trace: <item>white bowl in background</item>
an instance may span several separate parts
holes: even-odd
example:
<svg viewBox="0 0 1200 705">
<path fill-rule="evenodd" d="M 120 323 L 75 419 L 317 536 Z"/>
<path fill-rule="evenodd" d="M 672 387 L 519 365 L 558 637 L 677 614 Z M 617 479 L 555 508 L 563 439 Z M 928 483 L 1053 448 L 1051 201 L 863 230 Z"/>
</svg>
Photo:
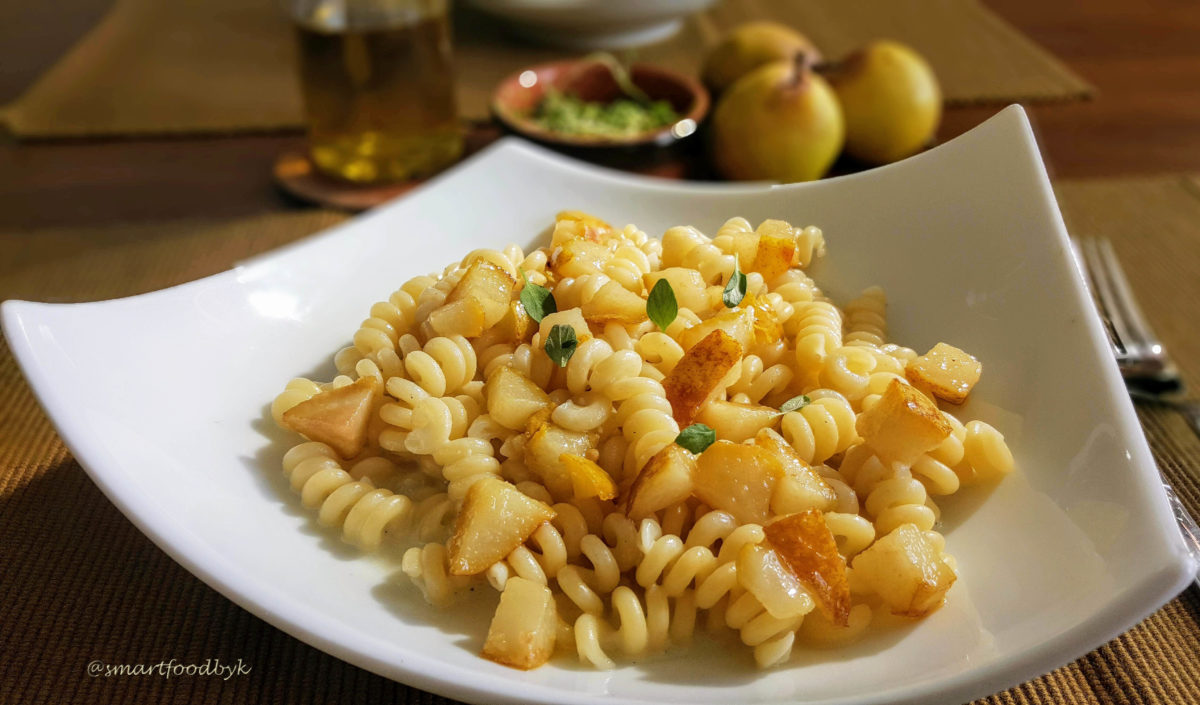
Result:
<svg viewBox="0 0 1200 705">
<path fill-rule="evenodd" d="M 1 312 L 10 347 L 65 442 L 102 490 L 154 542 L 198 577 L 261 618 L 336 657 L 417 687 L 469 702 L 592 704 L 635 703 L 959 703 L 1017 684 L 1076 658 L 1137 623 L 1187 585 L 1195 571 L 1161 487 L 1155 465 L 1072 256 L 1063 224 L 1024 112 L 1013 106 L 966 135 L 907 161 L 850 176 L 784 187 L 672 183 L 589 167 L 514 139 L 505 140 L 393 203 L 320 234 L 199 281 L 125 300 L 69 305 L 6 301 Z M 923 350 L 945 337 L 980 357 L 985 371 L 962 416 L 987 420 L 1008 436 L 1020 469 L 993 489 L 965 490 L 943 502 L 944 531 L 961 571 L 944 607 L 909 629 L 878 635 L 841 651 L 798 651 L 785 667 L 757 673 L 747 651 L 704 647 L 598 673 L 561 659 L 529 673 L 508 669 L 478 657 L 495 595 L 480 590 L 477 604 L 446 612 L 430 609 L 387 560 L 359 554 L 317 528 L 278 470 L 289 439 L 273 427 L 266 407 L 291 376 L 332 377 L 331 355 L 348 341 L 369 308 L 414 275 L 439 269 L 474 248 L 538 244 L 557 210 L 585 209 L 617 223 L 634 222 L 655 236 L 674 224 L 691 223 L 711 233 L 731 214 L 821 225 L 830 252 L 811 273 L 839 303 L 874 283 L 886 287 L 892 340 Z"/>
<path fill-rule="evenodd" d="M 683 17 L 711 6 L 716 0 L 469 0 L 474 6 L 509 22 L 514 32 L 532 41 L 564 48 L 581 50 L 620 49 L 657 42 L 672 36 L 682 27 Z"/>
</svg>

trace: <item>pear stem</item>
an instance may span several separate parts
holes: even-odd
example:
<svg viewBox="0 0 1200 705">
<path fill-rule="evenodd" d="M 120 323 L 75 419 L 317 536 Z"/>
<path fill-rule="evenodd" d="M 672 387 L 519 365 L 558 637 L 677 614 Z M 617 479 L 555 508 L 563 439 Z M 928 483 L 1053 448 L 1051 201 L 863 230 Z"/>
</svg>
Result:
<svg viewBox="0 0 1200 705">
<path fill-rule="evenodd" d="M 799 86 L 804 83 L 808 73 L 816 65 L 812 54 L 805 51 L 797 51 L 793 57 L 793 72 L 791 84 L 793 88 Z"/>
</svg>

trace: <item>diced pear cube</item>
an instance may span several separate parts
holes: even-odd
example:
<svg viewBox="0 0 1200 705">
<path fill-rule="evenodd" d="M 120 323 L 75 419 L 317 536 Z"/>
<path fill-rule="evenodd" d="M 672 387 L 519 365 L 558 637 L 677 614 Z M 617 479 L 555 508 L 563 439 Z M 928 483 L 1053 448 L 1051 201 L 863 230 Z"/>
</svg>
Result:
<svg viewBox="0 0 1200 705">
<path fill-rule="evenodd" d="M 748 296 L 749 301 L 744 301 L 743 305 L 752 309 L 754 314 L 752 330 L 754 343 L 767 345 L 776 343 L 783 336 L 783 328 L 774 311 L 765 298 L 754 296 Z"/>
<path fill-rule="evenodd" d="M 537 325 L 529 315 L 520 301 L 512 301 L 506 314 L 496 325 L 486 329 L 477 337 L 475 343 L 476 349 L 481 351 L 497 344 L 517 344 L 529 341 Z"/>
<path fill-rule="evenodd" d="M 674 417 L 681 428 L 691 424 L 699 410 L 717 390 L 722 380 L 741 359 L 744 347 L 736 340 L 718 328 L 688 350 L 663 381 L 666 398 L 671 403 Z"/>
<path fill-rule="evenodd" d="M 934 403 L 918 390 L 893 378 L 877 403 L 859 415 L 856 424 L 857 431 L 871 449 L 884 461 L 909 466 L 923 454 L 935 448 L 950 435 L 952 429 Z"/>
<path fill-rule="evenodd" d="M 830 621 L 839 626 L 847 626 L 851 607 L 845 560 L 839 553 L 835 538 L 829 529 L 820 510 L 810 509 L 783 517 L 763 527 L 767 542 L 783 559 L 785 564 L 804 586 Z"/>
<path fill-rule="evenodd" d="M 769 546 L 749 544 L 741 548 L 736 560 L 738 583 L 757 598 L 771 616 L 781 620 L 805 614 L 812 610 L 814 601 L 795 574 L 785 565 L 780 555 Z"/>
<path fill-rule="evenodd" d="M 583 239 L 573 239 L 565 241 L 560 248 L 555 250 L 550 262 L 550 267 L 558 279 L 570 277 L 577 277 L 587 274 L 596 274 L 603 273 L 603 268 L 612 258 L 612 253 L 605 245 Z"/>
<path fill-rule="evenodd" d="M 486 312 L 482 303 L 474 298 L 464 298 L 455 302 L 446 304 L 436 309 L 430 313 L 429 322 L 434 331 L 441 336 L 461 335 L 468 338 L 478 337 L 486 328 Z"/>
<path fill-rule="evenodd" d="M 582 306 L 582 315 L 588 322 L 600 324 L 615 322 L 627 325 L 647 320 L 646 299 L 623 287 L 620 283 L 610 280 L 601 286 L 593 298 Z"/>
<path fill-rule="evenodd" d="M 854 557 L 852 564 L 855 581 L 869 587 L 895 614 L 918 618 L 933 612 L 942 605 L 947 591 L 956 580 L 955 572 L 945 560 L 936 544 L 915 525 L 908 523 L 900 526 Z"/>
<path fill-rule="evenodd" d="M 574 329 L 578 341 L 582 342 L 590 338 L 590 330 L 581 310 L 577 307 L 563 311 L 559 311 L 545 316 L 540 323 L 539 331 L 541 343 L 544 346 L 550 332 L 555 325 L 567 325 Z"/>
<path fill-rule="evenodd" d="M 837 496 L 833 489 L 796 451 L 780 434 L 771 429 L 763 429 L 754 437 L 754 444 L 772 454 L 780 464 L 783 469 L 771 500 L 771 511 L 777 515 L 785 515 L 812 509 L 828 511 L 836 504 Z"/>
<path fill-rule="evenodd" d="M 281 417 L 284 426 L 303 435 L 309 439 L 327 444 L 343 458 L 350 458 L 359 454 L 365 447 L 372 413 L 378 389 L 378 380 L 374 377 L 363 377 L 348 385 L 322 392 L 288 409 Z"/>
<path fill-rule="evenodd" d="M 519 371 L 509 366 L 502 366 L 495 369 L 488 378 L 484 389 L 488 413 L 493 420 L 505 427 L 514 430 L 524 430 L 529 419 L 537 412 L 550 406 L 551 402 L 548 394 L 535 383 Z"/>
<path fill-rule="evenodd" d="M 751 271 L 760 272 L 765 282 L 771 282 L 789 269 L 795 255 L 796 241 L 791 225 L 782 220 L 766 220 L 761 223 L 756 231 L 759 237 Z"/>
<path fill-rule="evenodd" d="M 482 572 L 498 561 L 504 558 L 533 534 L 541 524 L 553 519 L 557 515 L 551 507 L 522 493 L 513 485 L 497 478 L 488 477 L 474 482 L 468 490 L 456 521 L 454 532 L 447 544 L 449 572 L 454 575 L 474 575 Z"/>
<path fill-rule="evenodd" d="M 594 462 L 582 456 L 564 453 L 559 458 L 560 463 L 569 477 L 573 490 L 573 498 L 577 500 L 595 497 L 601 500 L 609 500 L 614 498 L 616 494 L 616 488 L 611 476 L 602 468 Z"/>
<path fill-rule="evenodd" d="M 733 234 L 732 253 L 738 257 L 739 265 L 742 271 L 751 271 L 753 266 L 758 248 L 760 236 L 757 232 L 740 230 Z"/>
<path fill-rule="evenodd" d="M 484 657 L 506 666 L 527 670 L 541 666 L 548 661 L 554 650 L 557 634 L 557 608 L 550 589 L 536 582 L 520 577 L 510 577 L 505 584 L 499 604 L 491 622 L 482 653 Z"/>
<path fill-rule="evenodd" d="M 611 225 L 598 217 L 579 211 L 569 210 L 559 212 L 556 216 L 551 242 L 551 249 L 556 248 L 573 239 L 582 239 L 592 242 L 599 242 L 614 229 Z"/>
<path fill-rule="evenodd" d="M 971 390 L 981 377 L 982 365 L 976 358 L 956 347 L 943 343 L 938 343 L 927 353 L 910 361 L 905 370 L 907 378 L 917 386 L 930 391 L 934 396 L 954 404 L 960 404 L 964 402 Z"/>
<path fill-rule="evenodd" d="M 777 409 L 756 404 L 733 402 L 717 399 L 713 399 L 704 405 L 694 420 L 714 429 L 717 438 L 740 443 L 753 437 L 762 430 L 767 429 L 777 422 L 780 415 Z"/>
<path fill-rule="evenodd" d="M 654 513 L 688 499 L 692 495 L 694 482 L 693 478 L 697 465 L 696 456 L 677 444 L 671 443 L 651 458 L 635 479 L 626 498 L 627 515 L 636 521 L 648 517 Z"/>
<path fill-rule="evenodd" d="M 704 321 L 682 331 L 679 335 L 678 342 L 685 351 L 690 349 L 716 330 L 721 330 L 739 343 L 743 349 L 747 349 L 754 341 L 754 333 L 755 313 L 753 308 L 747 305 L 741 305 L 734 309 L 723 311 Z"/>
<path fill-rule="evenodd" d="M 779 464 L 772 455 L 757 446 L 733 443 L 728 441 L 716 441 L 698 456 L 694 476 L 694 495 L 710 507 L 729 512 L 741 523 L 763 523 L 771 517 L 770 507 L 771 499 L 781 472 Z"/>
<path fill-rule="evenodd" d="M 546 420 L 527 432 L 528 439 L 525 445 L 525 465 L 540 477 L 551 493 L 558 498 L 570 498 L 575 490 L 572 477 L 559 460 L 563 454 L 583 456 L 595 446 L 596 437 L 592 434 L 568 430 Z"/>
<path fill-rule="evenodd" d="M 467 299 L 473 299 L 479 303 L 484 313 L 484 328 L 489 327 L 499 322 L 508 311 L 516 282 L 511 275 L 496 265 L 486 260 L 478 259 L 471 264 L 463 276 L 447 296 L 446 305 Z"/>
<path fill-rule="evenodd" d="M 657 282 L 661 279 L 667 279 L 675 295 L 678 306 L 699 313 L 707 311 L 710 307 L 710 299 L 707 293 L 707 286 L 700 272 L 694 269 L 681 267 L 671 267 L 643 275 L 643 281 L 647 292 L 651 291 Z"/>
</svg>

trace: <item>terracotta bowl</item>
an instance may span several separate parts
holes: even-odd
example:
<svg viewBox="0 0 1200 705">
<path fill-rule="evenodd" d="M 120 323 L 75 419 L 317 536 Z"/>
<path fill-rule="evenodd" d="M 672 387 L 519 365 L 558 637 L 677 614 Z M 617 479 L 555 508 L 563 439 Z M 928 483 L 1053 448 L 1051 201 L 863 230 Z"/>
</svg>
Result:
<svg viewBox="0 0 1200 705">
<path fill-rule="evenodd" d="M 573 94 L 586 101 L 609 102 L 623 96 L 609 69 L 601 63 L 569 60 L 538 65 L 512 75 L 500 83 L 492 98 L 492 111 L 496 118 L 510 130 L 542 143 L 570 148 L 630 148 L 646 146 L 664 147 L 692 136 L 709 109 L 710 101 L 707 91 L 697 80 L 679 73 L 649 65 L 635 64 L 629 69 L 632 81 L 653 100 L 667 100 L 681 117 L 675 123 L 656 129 L 619 137 L 566 134 L 549 130 L 539 125 L 530 117 L 549 87 Z"/>
</svg>

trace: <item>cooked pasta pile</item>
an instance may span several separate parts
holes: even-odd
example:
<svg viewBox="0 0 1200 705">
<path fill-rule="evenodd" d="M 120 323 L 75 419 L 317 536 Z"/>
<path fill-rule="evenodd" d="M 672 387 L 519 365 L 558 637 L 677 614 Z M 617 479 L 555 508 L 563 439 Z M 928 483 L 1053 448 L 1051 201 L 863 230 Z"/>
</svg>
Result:
<svg viewBox="0 0 1200 705">
<path fill-rule="evenodd" d="M 729 220 L 711 238 L 690 226 L 671 227 L 659 241 L 631 225 L 619 230 L 592 216 L 568 211 L 557 216 L 550 245 L 527 254 L 517 247 L 472 252 L 437 275 L 415 277 L 372 308 L 348 347 L 334 357 L 339 375 L 329 383 L 293 379 L 271 406 L 275 421 L 308 437 L 282 460 L 292 486 L 325 526 L 339 527 L 346 540 L 370 551 L 387 542 L 408 542 L 401 566 L 429 602 L 445 607 L 469 586 L 489 585 L 502 593 L 482 655 L 513 667 L 536 668 L 558 650 L 600 668 L 690 642 L 697 629 L 735 634 L 762 668 L 786 662 L 795 644 L 829 646 L 853 642 L 884 612 L 918 619 L 940 607 L 957 574 L 938 531 L 938 501 L 967 484 L 993 481 L 1012 470 L 1014 462 L 1001 433 L 982 421 L 962 422 L 941 406 L 961 404 L 979 378 L 982 366 L 968 354 L 943 342 L 925 354 L 888 342 L 884 292 L 875 286 L 839 309 L 804 272 L 826 249 L 821 230 L 768 219 L 756 227 L 740 217 Z"/>
</svg>

